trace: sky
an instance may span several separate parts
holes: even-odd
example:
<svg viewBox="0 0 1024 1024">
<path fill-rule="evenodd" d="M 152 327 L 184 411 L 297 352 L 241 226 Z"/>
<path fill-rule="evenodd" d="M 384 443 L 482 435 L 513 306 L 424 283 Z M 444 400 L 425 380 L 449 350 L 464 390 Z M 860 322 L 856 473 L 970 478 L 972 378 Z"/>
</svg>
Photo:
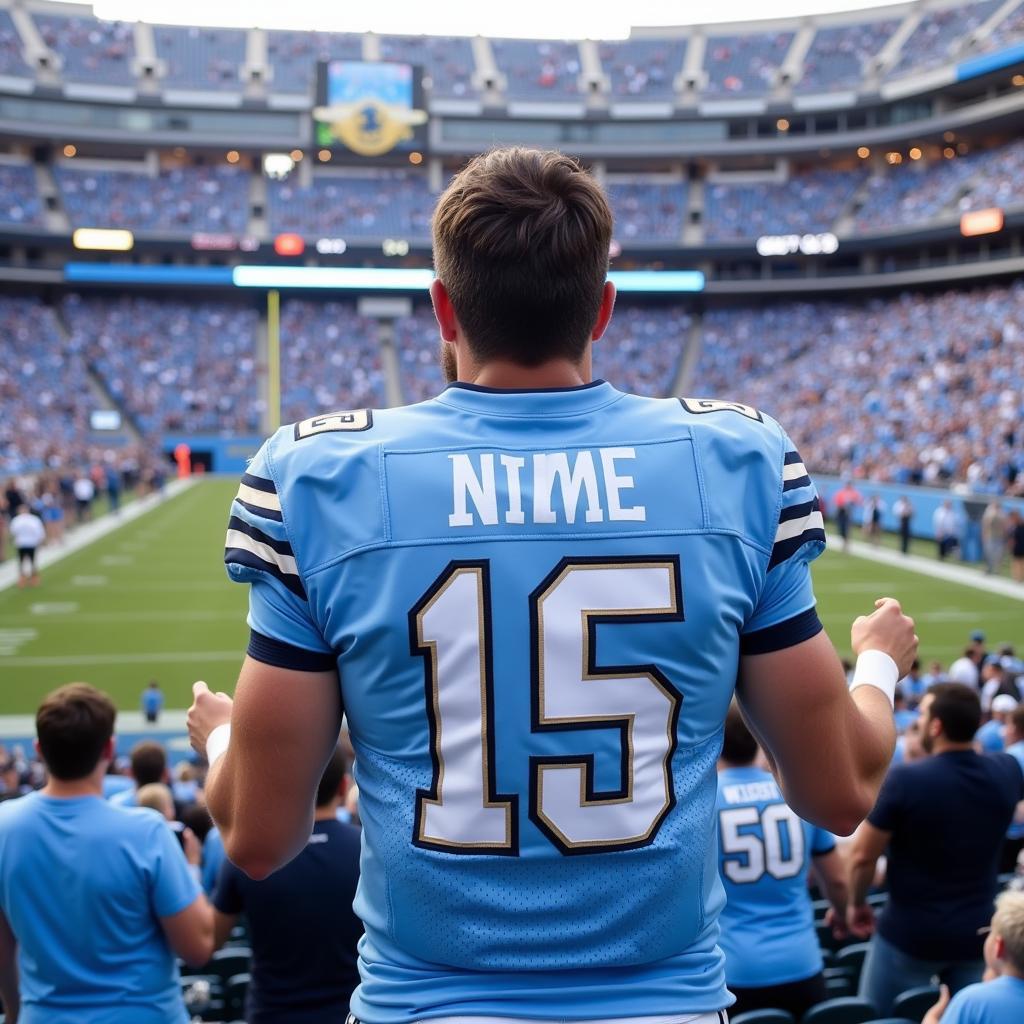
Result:
<svg viewBox="0 0 1024 1024">
<path fill-rule="evenodd" d="M 98 17 L 128 21 L 141 20 L 155 23 L 305 29 L 403 34 L 480 35 L 496 37 L 613 39 L 627 37 L 631 27 L 678 25 L 759 20 L 769 13 L 763 0 L 602 0 L 515 0 L 511 3 L 490 3 L 485 0 L 444 0 L 428 4 L 420 0 L 379 0 L 371 4 L 330 3 L 325 0 L 106 0 L 93 0 L 92 5 Z M 890 6 L 881 0 L 775 0 L 770 9 L 771 17 L 789 17 Z"/>
</svg>

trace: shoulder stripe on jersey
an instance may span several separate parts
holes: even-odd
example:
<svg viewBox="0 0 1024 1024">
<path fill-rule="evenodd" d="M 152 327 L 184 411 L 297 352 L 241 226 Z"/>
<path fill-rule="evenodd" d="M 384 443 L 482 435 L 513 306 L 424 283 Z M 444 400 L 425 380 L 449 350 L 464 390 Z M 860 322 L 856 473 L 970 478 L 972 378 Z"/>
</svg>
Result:
<svg viewBox="0 0 1024 1024">
<path fill-rule="evenodd" d="M 228 527 L 229 531 L 236 531 L 247 535 L 256 542 L 267 545 L 280 555 L 293 556 L 293 550 L 288 540 L 279 540 L 265 533 L 258 528 L 249 524 L 237 516 L 231 516 Z"/>
<path fill-rule="evenodd" d="M 272 494 L 276 494 L 276 488 L 274 484 L 271 480 L 248 473 L 244 473 L 241 479 L 241 483 L 255 490 L 263 491 Z"/>
<path fill-rule="evenodd" d="M 812 484 L 809 475 L 805 475 L 799 477 L 784 481 L 783 488 L 784 493 L 789 491 L 803 488 Z"/>
<path fill-rule="evenodd" d="M 283 571 L 277 559 L 290 563 L 294 566 L 294 559 L 287 559 L 265 546 L 258 545 L 245 535 L 228 531 L 228 546 L 225 551 L 225 563 L 244 566 L 268 573 L 276 578 L 293 593 L 306 600 L 306 593 L 297 573 Z M 234 540 L 240 541 L 240 546 L 231 546 Z M 266 553 L 267 558 L 261 552 Z"/>
<path fill-rule="evenodd" d="M 282 513 L 278 510 L 263 508 L 251 504 L 239 497 L 234 500 L 244 509 L 248 512 L 259 517 L 278 522 L 282 522 L 283 518 Z"/>
<path fill-rule="evenodd" d="M 814 529 L 824 529 L 824 522 L 818 507 L 817 498 L 815 501 L 793 508 L 800 511 L 799 518 L 785 517 L 785 521 L 780 522 L 774 542 L 776 544 L 798 536 L 807 530 Z"/>
<path fill-rule="evenodd" d="M 280 499 L 276 493 L 254 488 L 245 483 L 244 478 L 239 487 L 237 497 L 252 506 L 262 509 L 268 509 L 277 512 L 281 511 Z"/>
<path fill-rule="evenodd" d="M 774 545 L 767 569 L 769 571 L 791 557 L 807 543 L 816 542 L 826 543 L 825 529 L 812 527 L 795 536 L 779 542 Z M 815 513 L 820 524 L 821 520 L 820 513 Z"/>
<path fill-rule="evenodd" d="M 786 452 L 784 458 L 784 465 L 788 466 L 789 465 L 797 464 L 803 462 L 798 452 L 794 450 Z"/>
<path fill-rule="evenodd" d="M 781 530 L 781 524 L 785 524 L 790 522 L 803 519 L 820 509 L 819 499 L 816 497 L 811 500 L 783 508 L 780 514 L 779 521 Z M 776 540 L 783 539 L 777 536 Z"/>
<path fill-rule="evenodd" d="M 807 475 L 807 472 L 804 463 L 798 460 L 793 462 L 787 462 L 784 467 L 783 472 L 783 480 L 787 482 Z"/>
</svg>

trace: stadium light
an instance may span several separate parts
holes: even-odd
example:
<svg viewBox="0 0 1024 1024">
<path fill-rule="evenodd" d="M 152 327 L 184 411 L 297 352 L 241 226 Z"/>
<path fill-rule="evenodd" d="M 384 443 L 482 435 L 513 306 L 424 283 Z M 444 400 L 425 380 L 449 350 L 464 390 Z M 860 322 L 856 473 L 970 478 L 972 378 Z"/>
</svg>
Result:
<svg viewBox="0 0 1024 1024">
<path fill-rule="evenodd" d="M 131 231 L 120 229 L 86 228 L 78 228 L 73 232 L 72 241 L 74 247 L 83 250 L 91 250 L 125 252 L 131 250 L 134 245 L 134 237 Z"/>
<path fill-rule="evenodd" d="M 960 222 L 961 234 L 965 237 L 970 237 L 987 234 L 996 233 L 1003 229 L 1005 217 L 1002 209 L 993 207 L 975 211 L 968 212 L 962 215 Z"/>
</svg>

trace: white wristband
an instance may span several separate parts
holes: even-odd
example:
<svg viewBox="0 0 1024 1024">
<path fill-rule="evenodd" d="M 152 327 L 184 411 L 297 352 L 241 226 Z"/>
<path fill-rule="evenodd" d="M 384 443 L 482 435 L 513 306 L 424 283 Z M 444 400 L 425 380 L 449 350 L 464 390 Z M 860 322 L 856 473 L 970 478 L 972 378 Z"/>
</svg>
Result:
<svg viewBox="0 0 1024 1024">
<path fill-rule="evenodd" d="M 208 763 L 211 769 L 215 763 L 228 750 L 231 732 L 231 724 L 225 723 L 212 730 L 208 737 L 206 745 L 206 754 Z"/>
<path fill-rule="evenodd" d="M 861 685 L 868 685 L 876 687 L 888 697 L 890 704 L 894 705 L 895 692 L 899 679 L 899 670 L 894 660 L 887 654 L 878 650 L 866 650 L 858 656 L 853 678 L 850 684 L 850 691 Z"/>
</svg>

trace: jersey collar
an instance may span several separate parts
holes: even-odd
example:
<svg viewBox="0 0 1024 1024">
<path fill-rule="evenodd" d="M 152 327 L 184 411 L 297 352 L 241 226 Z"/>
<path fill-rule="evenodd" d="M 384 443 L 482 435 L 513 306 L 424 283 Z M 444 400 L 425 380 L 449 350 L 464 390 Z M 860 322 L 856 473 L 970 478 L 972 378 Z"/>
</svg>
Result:
<svg viewBox="0 0 1024 1024">
<path fill-rule="evenodd" d="M 580 414 L 598 409 L 622 398 L 623 394 L 604 380 L 597 379 L 589 383 L 573 387 L 532 389 L 497 389 L 464 382 L 453 382 L 435 399 L 444 404 L 468 411 L 501 416 L 560 416 Z"/>
</svg>

